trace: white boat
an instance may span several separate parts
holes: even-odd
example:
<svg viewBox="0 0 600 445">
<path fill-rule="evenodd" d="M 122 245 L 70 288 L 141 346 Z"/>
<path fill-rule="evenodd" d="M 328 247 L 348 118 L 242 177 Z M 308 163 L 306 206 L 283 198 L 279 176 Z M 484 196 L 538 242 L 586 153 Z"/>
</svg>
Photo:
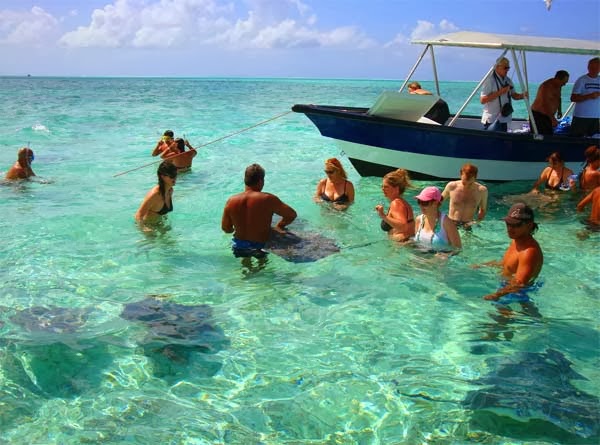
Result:
<svg viewBox="0 0 600 445">
<path fill-rule="evenodd" d="M 585 148 L 598 143 L 598 139 L 591 138 L 571 137 L 566 134 L 540 135 L 534 122 L 530 132 L 522 129 L 529 126 L 528 119 L 513 119 L 508 132 L 484 131 L 480 116 L 463 116 L 462 112 L 477 94 L 483 83 L 494 70 L 493 64 L 462 106 L 441 125 L 424 116 L 440 97 L 434 48 L 440 46 L 499 50 L 493 60 L 503 56 L 511 57 L 520 85 L 520 91 L 528 91 L 526 52 L 573 54 L 593 57 L 600 55 L 600 42 L 555 38 L 475 33 L 464 31 L 445 35 L 429 40 L 412 41 L 426 46 L 398 91 L 384 91 L 371 108 L 295 104 L 292 110 L 306 115 L 324 136 L 335 139 L 361 176 L 381 176 L 399 167 L 406 168 L 414 179 L 454 179 L 464 163 L 471 162 L 478 166 L 478 179 L 491 181 L 534 180 L 547 164 L 546 159 L 551 152 L 560 151 L 568 166 L 575 170 L 580 168 Z M 428 52 L 431 56 L 437 95 L 409 95 L 405 89 L 413 74 Z M 526 108 L 531 117 L 530 101 L 525 99 Z"/>
</svg>

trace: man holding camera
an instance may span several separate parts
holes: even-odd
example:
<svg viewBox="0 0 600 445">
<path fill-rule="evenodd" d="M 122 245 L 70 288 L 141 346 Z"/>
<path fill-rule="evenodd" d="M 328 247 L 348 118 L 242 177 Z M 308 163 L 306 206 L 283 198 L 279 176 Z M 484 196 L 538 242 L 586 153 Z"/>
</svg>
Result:
<svg viewBox="0 0 600 445">
<path fill-rule="evenodd" d="M 513 84 L 511 80 L 507 75 L 510 68 L 509 62 L 507 58 L 501 57 L 496 62 L 493 73 L 484 81 L 480 96 L 480 101 L 484 106 L 481 122 L 486 130 L 506 132 L 511 121 L 513 109 L 511 99 L 520 100 L 528 96 L 527 91 L 521 94 L 516 92 Z"/>
</svg>

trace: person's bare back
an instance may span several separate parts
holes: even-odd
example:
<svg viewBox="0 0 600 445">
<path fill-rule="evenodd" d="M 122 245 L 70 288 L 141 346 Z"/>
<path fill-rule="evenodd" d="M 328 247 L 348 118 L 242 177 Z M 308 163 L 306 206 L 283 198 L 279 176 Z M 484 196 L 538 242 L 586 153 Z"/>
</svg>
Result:
<svg viewBox="0 0 600 445">
<path fill-rule="evenodd" d="M 281 219 L 273 229 L 281 231 L 296 218 L 296 212 L 290 207 L 273 194 L 262 192 L 264 184 L 264 169 L 257 164 L 253 164 L 246 169 L 245 184 L 245 191 L 229 198 L 224 208 L 222 219 L 222 230 L 227 233 L 234 233 L 234 239 L 258 243 L 264 243 L 268 241 L 271 230 L 271 223 L 274 214 L 281 215 Z"/>
</svg>

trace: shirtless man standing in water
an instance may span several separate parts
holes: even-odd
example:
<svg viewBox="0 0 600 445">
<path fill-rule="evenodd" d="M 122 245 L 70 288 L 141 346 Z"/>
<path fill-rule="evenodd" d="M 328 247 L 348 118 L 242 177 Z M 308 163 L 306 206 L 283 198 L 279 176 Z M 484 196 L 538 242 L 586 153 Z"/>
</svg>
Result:
<svg viewBox="0 0 600 445">
<path fill-rule="evenodd" d="M 541 271 L 543 263 L 543 254 L 540 246 L 532 235 L 537 229 L 537 225 L 534 221 L 534 214 L 532 209 L 524 203 L 517 203 L 511 207 L 505 219 L 508 237 L 512 240 L 501 262 L 487 262 L 486 265 L 499 265 L 502 269 L 502 275 L 506 281 L 500 289 L 494 293 L 484 296 L 484 299 L 496 301 L 509 294 L 513 294 L 516 301 L 523 304 L 530 302 L 526 293 L 526 288 L 532 284 Z"/>
<path fill-rule="evenodd" d="M 262 192 L 264 185 L 265 170 L 259 164 L 252 164 L 245 169 L 245 191 L 229 198 L 225 206 L 222 217 L 222 230 L 227 233 L 234 233 L 232 248 L 233 252 L 236 257 L 248 258 L 253 257 L 260 259 L 265 257 L 266 253 L 262 250 L 269 238 L 272 229 L 280 232 L 285 232 L 285 227 L 291 223 L 297 216 L 295 210 L 283 202 L 273 194 Z M 280 221 L 272 228 L 271 224 L 274 213 L 282 217 Z"/>
<path fill-rule="evenodd" d="M 469 163 L 462 165 L 460 172 L 461 179 L 449 182 L 442 193 L 443 197 L 446 201 L 449 197 L 449 209 L 448 216 L 455 222 L 457 226 L 462 227 L 468 230 L 474 222 L 480 222 L 485 216 L 487 211 L 488 191 L 486 187 L 476 181 L 478 170 L 476 166 Z"/>
</svg>

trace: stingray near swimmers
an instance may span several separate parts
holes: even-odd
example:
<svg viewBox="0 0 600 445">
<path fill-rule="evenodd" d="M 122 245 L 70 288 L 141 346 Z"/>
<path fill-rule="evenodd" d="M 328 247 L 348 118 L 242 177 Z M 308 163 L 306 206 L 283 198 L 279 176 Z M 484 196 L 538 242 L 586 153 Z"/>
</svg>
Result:
<svg viewBox="0 0 600 445">
<path fill-rule="evenodd" d="M 538 425 L 542 434 L 562 435 L 564 440 L 570 443 L 584 443 L 582 439 L 597 439 L 599 434 L 600 404 L 598 397 L 582 392 L 570 383 L 573 379 L 588 380 L 570 368 L 572 363 L 556 350 L 549 349 L 543 353 L 519 353 L 509 357 L 488 359 L 486 363 L 493 369 L 491 373 L 475 381 L 482 388 L 468 393 L 463 404 L 481 418 L 488 414 L 502 418 L 510 418 L 506 425 L 523 424 Z M 530 425 L 525 431 L 532 435 L 532 429 Z M 493 421 L 487 423 L 497 425 L 503 422 Z"/>
<path fill-rule="evenodd" d="M 287 232 L 283 233 L 272 231 L 270 239 L 265 246 L 265 250 L 273 253 L 290 262 L 298 263 L 313 262 L 339 252 L 340 249 L 334 240 L 314 232 L 304 231 Z"/>
<path fill-rule="evenodd" d="M 46 307 L 42 306 L 33 306 L 17 312 L 9 318 L 14 323 L 20 326 L 30 333 L 60 334 L 73 333 L 86 323 L 90 310 L 85 308 L 70 308 L 51 306 Z"/>
<path fill-rule="evenodd" d="M 157 353 L 173 361 L 187 362 L 190 352 L 216 353 L 229 343 L 221 329 L 212 324 L 212 311 L 209 305 L 185 305 L 171 302 L 167 300 L 150 297 L 143 300 L 125 305 L 120 317 L 127 320 L 141 323 L 149 329 L 143 343 L 145 350 Z"/>
</svg>

